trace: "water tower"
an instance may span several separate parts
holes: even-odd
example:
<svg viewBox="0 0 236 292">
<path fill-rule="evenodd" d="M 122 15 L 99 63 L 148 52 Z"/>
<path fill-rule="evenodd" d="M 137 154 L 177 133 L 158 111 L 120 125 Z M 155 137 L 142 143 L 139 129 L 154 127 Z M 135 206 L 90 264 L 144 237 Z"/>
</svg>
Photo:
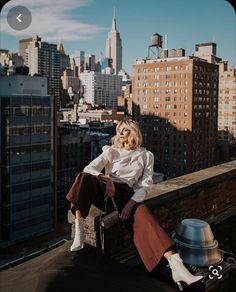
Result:
<svg viewBox="0 0 236 292">
<path fill-rule="evenodd" d="M 148 59 L 154 59 L 159 58 L 161 57 L 163 37 L 157 33 L 156 33 L 152 35 L 151 40 L 151 45 L 149 45 L 148 50 Z"/>
</svg>

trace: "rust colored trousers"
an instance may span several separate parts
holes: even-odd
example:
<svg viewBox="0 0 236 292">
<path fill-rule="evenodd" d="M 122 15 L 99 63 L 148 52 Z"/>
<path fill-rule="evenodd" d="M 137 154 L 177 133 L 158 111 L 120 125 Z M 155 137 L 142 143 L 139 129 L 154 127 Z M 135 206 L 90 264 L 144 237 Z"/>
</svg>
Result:
<svg viewBox="0 0 236 292">
<path fill-rule="evenodd" d="M 174 244 L 167 234 L 158 223 L 157 221 L 148 208 L 143 204 L 137 203 L 132 210 L 129 219 L 124 222 L 125 226 L 132 235 L 134 239 L 134 243 L 147 270 L 150 271 L 157 265 L 165 252 L 171 248 Z M 102 210 L 104 205 L 104 198 L 106 186 L 105 183 L 101 182 L 97 177 L 88 173 L 81 172 L 76 178 L 66 197 L 72 205 L 71 211 L 74 215 L 76 210 L 79 210 L 83 218 L 86 218 L 92 204 Z M 115 192 L 114 199 L 117 205 L 119 212 L 121 212 L 123 208 L 133 195 L 134 191 L 127 184 L 114 182 L 115 188 Z M 107 207 L 108 211 L 113 211 L 112 203 L 108 199 L 108 205 Z"/>
</svg>

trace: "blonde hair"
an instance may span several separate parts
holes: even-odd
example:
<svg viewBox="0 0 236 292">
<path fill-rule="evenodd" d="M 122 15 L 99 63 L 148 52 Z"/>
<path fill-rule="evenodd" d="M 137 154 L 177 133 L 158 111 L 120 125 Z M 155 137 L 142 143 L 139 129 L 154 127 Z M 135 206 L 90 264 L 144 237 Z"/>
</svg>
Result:
<svg viewBox="0 0 236 292">
<path fill-rule="evenodd" d="M 112 143 L 115 147 L 119 148 L 123 148 L 124 146 L 124 144 L 120 141 L 118 132 L 120 127 L 123 125 L 128 129 L 130 130 L 130 134 L 128 138 L 128 144 L 130 149 L 133 150 L 141 146 L 142 142 L 142 136 L 138 123 L 132 120 L 122 120 L 117 124 L 116 129 L 116 134 L 112 139 Z"/>
</svg>

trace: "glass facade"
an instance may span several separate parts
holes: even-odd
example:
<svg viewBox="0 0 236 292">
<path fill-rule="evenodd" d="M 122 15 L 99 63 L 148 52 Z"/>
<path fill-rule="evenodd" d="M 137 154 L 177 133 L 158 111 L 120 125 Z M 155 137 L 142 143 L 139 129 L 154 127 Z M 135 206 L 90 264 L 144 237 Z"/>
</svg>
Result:
<svg viewBox="0 0 236 292">
<path fill-rule="evenodd" d="M 0 192 L 1 226 L 0 245 L 5 246 L 46 233 L 52 230 L 54 225 L 54 200 L 53 141 L 54 118 L 53 115 L 53 97 L 49 96 L 11 95 L 7 96 L 0 96 L 0 104 L 1 132 L 0 138 L 1 150 L 1 174 L 0 179 L 1 187 Z"/>
</svg>

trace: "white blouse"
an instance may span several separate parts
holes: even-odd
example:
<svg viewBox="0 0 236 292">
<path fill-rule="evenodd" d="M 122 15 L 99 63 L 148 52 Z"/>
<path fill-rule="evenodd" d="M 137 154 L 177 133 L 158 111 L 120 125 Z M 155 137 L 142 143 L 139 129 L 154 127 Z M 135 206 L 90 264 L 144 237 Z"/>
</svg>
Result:
<svg viewBox="0 0 236 292">
<path fill-rule="evenodd" d="M 152 177 L 153 175 L 153 171 L 154 157 L 152 153 L 144 148 L 138 148 L 134 150 L 127 150 L 123 148 L 116 148 L 113 146 L 103 146 L 103 153 L 95 159 L 87 166 L 84 168 L 84 172 L 86 172 L 96 176 L 100 175 L 103 168 L 105 167 L 105 174 L 110 176 L 113 181 L 127 183 L 135 191 L 131 199 L 137 202 L 141 202 L 145 199 L 146 195 L 149 191 L 153 183 Z"/>
</svg>

